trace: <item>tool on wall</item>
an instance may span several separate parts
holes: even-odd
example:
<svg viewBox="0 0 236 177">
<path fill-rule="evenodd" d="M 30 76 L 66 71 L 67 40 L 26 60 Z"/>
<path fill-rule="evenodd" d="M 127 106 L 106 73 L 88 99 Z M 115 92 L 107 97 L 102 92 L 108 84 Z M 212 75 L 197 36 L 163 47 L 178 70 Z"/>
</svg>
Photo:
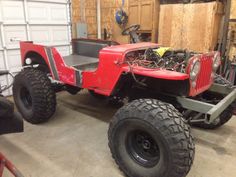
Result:
<svg viewBox="0 0 236 177">
<path fill-rule="evenodd" d="M 124 9 L 125 1 L 126 0 L 122 0 L 122 5 L 120 9 L 116 11 L 115 18 L 116 21 L 118 25 L 123 26 L 125 26 L 127 24 L 128 20 L 128 16 Z"/>
</svg>

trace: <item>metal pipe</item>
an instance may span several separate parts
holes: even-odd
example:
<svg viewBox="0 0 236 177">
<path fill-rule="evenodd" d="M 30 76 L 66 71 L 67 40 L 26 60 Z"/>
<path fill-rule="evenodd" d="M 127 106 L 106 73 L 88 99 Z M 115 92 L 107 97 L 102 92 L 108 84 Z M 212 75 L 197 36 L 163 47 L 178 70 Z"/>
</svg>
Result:
<svg viewBox="0 0 236 177">
<path fill-rule="evenodd" d="M 0 152 L 0 177 L 2 177 L 3 173 L 3 170 L 5 166 L 15 177 L 24 177 L 22 174 L 10 161 Z"/>
<path fill-rule="evenodd" d="M 235 89 L 223 99 L 220 102 L 207 112 L 208 115 L 210 115 L 210 119 L 209 121 L 210 123 L 214 121 L 227 107 L 235 101 L 236 97 L 236 89 Z"/>
<path fill-rule="evenodd" d="M 4 59 L 5 69 L 7 70 L 11 69 L 9 67 L 7 52 L 7 48 L 4 32 L 4 28 L 5 24 L 4 26 L 3 21 L 0 21 L 0 33 L 1 39 L 0 39 L 2 44 L 3 50 L 3 55 Z M 8 86 L 10 83 L 9 79 L 10 79 L 7 75 L 7 79 L 6 81 Z M 3 8 L 2 7 L 1 1 L 0 0 L 0 8 Z M 0 10 L 3 10 L 1 9 Z M 9 92 L 8 93 L 9 95 Z"/>
<path fill-rule="evenodd" d="M 231 0 L 227 0 L 226 2 L 225 11 L 224 28 L 223 26 L 223 35 L 221 52 L 222 56 L 228 57 L 226 56 L 227 54 L 226 55 L 227 43 L 228 31 L 229 25 L 230 13 L 231 5 Z"/>
<path fill-rule="evenodd" d="M 29 21 L 28 10 L 27 0 L 25 0 L 23 1 L 24 7 L 24 11 L 25 17 L 26 27 L 27 37 L 27 41 L 30 41 L 31 40 L 30 31 Z"/>
<path fill-rule="evenodd" d="M 68 23 L 68 28 L 69 32 L 68 33 L 68 37 L 69 41 L 71 41 L 73 37 L 73 35 L 72 28 L 73 28 L 72 24 L 73 20 L 72 13 L 72 4 L 71 0 L 68 0 L 67 3 L 67 17 L 68 15 L 67 21 L 69 24 Z M 72 47 L 70 43 L 69 45 L 69 51 L 71 55 L 72 52 Z"/>
<path fill-rule="evenodd" d="M 101 1 L 99 0 L 97 0 L 97 35 L 98 39 L 101 39 Z"/>
</svg>

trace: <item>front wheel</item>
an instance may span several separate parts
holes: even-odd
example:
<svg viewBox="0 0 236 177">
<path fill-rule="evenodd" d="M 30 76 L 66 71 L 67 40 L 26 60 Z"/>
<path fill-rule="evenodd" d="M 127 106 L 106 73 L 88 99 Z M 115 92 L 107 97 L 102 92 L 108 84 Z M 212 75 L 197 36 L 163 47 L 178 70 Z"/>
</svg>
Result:
<svg viewBox="0 0 236 177">
<path fill-rule="evenodd" d="M 185 177 L 189 171 L 193 162 L 195 149 L 189 126 L 185 122 L 182 116 L 172 105 L 151 99 L 138 99 L 140 100 L 135 100 L 121 108 L 115 115 L 112 121 L 111 121 L 108 133 L 109 145 L 113 157 L 120 168 L 127 176 L 132 177 Z"/>
<path fill-rule="evenodd" d="M 55 112 L 56 108 L 56 95 L 53 89 L 50 81 L 45 73 L 39 70 L 31 68 L 27 68 L 29 69 L 25 69 L 18 74 L 15 78 L 13 85 L 13 95 L 15 103 L 19 111 L 22 115 L 25 120 L 33 124 L 37 124 L 45 122 L 49 120 Z"/>
</svg>

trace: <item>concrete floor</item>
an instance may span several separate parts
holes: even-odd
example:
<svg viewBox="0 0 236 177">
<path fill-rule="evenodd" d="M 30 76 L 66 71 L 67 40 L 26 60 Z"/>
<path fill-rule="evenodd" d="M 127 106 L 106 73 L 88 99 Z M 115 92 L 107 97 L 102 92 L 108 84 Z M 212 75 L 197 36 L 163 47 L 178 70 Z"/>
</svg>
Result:
<svg viewBox="0 0 236 177">
<path fill-rule="evenodd" d="M 66 93 L 62 93 L 58 95 L 58 104 L 57 111 L 54 117 L 47 123 L 37 126 L 25 123 L 25 133 L 0 136 L 0 151 L 7 155 L 22 172 L 27 177 L 124 177 L 119 170 L 111 157 L 107 144 L 107 134 L 108 124 L 110 119 L 117 109 L 107 104 L 106 102 L 97 100 L 89 96 L 87 92 L 82 92 L 75 96 L 71 96 Z M 236 118 L 234 117 L 229 123 L 217 130 L 211 131 L 205 131 L 194 129 L 193 131 L 196 141 L 196 154 L 194 164 L 188 177 L 236 177 Z M 7 172 L 4 177 L 10 176 Z"/>
</svg>

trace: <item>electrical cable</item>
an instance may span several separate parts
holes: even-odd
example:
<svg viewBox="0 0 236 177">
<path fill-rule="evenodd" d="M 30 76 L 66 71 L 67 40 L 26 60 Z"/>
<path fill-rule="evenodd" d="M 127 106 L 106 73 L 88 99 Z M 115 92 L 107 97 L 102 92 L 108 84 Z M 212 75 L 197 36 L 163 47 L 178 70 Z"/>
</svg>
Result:
<svg viewBox="0 0 236 177">
<path fill-rule="evenodd" d="M 0 93 L 4 92 L 5 91 L 13 86 L 13 80 L 12 83 L 9 85 L 1 86 L 0 89 Z M 10 75 L 14 81 L 14 75 L 10 72 L 7 74 Z"/>
<path fill-rule="evenodd" d="M 147 87 L 147 85 L 139 81 L 138 80 L 135 75 L 133 71 L 133 68 L 131 64 L 129 64 L 131 63 L 127 61 L 128 67 L 129 65 L 130 72 L 132 76 L 136 83 L 137 83 L 145 87 Z"/>
<path fill-rule="evenodd" d="M 126 61 L 129 61 L 129 63 L 132 67 L 139 66 L 149 69 L 164 69 L 168 70 L 173 71 L 184 73 L 186 72 L 186 66 L 189 59 L 193 56 L 194 56 L 194 53 L 186 51 L 187 50 L 180 50 L 168 51 L 170 52 L 164 54 L 162 57 L 152 49 L 148 49 L 143 52 L 145 53 L 131 53 L 133 54 L 127 56 Z"/>
</svg>

